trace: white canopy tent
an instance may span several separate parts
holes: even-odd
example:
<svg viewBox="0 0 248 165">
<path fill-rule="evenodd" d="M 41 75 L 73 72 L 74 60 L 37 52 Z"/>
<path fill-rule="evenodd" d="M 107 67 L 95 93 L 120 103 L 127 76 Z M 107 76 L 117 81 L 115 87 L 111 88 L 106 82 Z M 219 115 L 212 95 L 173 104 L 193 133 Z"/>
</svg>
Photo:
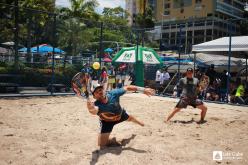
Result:
<svg viewBox="0 0 248 165">
<path fill-rule="evenodd" d="M 192 52 L 224 52 L 222 51 L 228 52 L 229 50 L 229 37 L 223 37 L 218 39 L 210 41 L 195 45 L 193 45 L 192 50 Z M 237 51 L 241 51 L 248 52 L 248 36 L 235 36 L 231 37 L 231 50 L 232 52 Z"/>
<path fill-rule="evenodd" d="M 228 73 L 232 72 L 231 71 L 231 65 L 237 63 L 237 62 L 239 63 L 235 66 L 240 66 L 240 61 L 234 61 L 237 60 L 233 58 L 231 52 L 248 52 L 248 36 L 233 36 L 229 37 L 223 37 L 218 39 L 203 43 L 195 45 L 193 45 L 192 50 L 192 52 L 196 53 L 194 55 L 194 67 L 195 65 L 195 61 L 197 57 L 195 56 L 197 56 L 196 52 L 216 52 L 228 52 L 228 60 L 222 58 L 211 61 L 210 62 L 214 63 L 218 61 L 218 62 L 222 61 L 221 62 L 225 63 L 225 60 L 228 64 Z M 228 97 L 229 91 L 229 87 L 230 79 L 227 79 L 227 89 L 226 94 Z M 245 69 L 247 74 L 247 54 L 246 56 Z M 229 47 L 230 45 L 230 40 L 231 42 L 231 47 Z M 247 75 L 246 77 L 246 82 L 247 80 Z M 241 60 L 241 64 L 242 66 L 242 62 Z"/>
<path fill-rule="evenodd" d="M 204 54 L 208 56 L 206 60 L 208 60 L 208 58 L 211 58 L 213 60 L 209 60 L 209 63 L 217 64 L 218 66 L 218 63 L 224 63 L 221 65 L 227 65 L 225 64 L 229 62 L 229 57 L 214 55 L 218 53 L 219 52 L 229 52 L 229 49 L 230 37 L 223 37 L 218 39 L 210 41 L 195 45 L 193 45 L 192 50 L 195 54 L 193 55 L 197 56 L 193 58 L 201 58 L 201 61 Z M 233 57 L 232 56 L 231 58 L 232 54 L 228 53 L 228 56 L 230 56 L 230 64 L 232 66 L 236 65 L 235 64 L 235 62 L 238 66 L 242 65 L 246 67 L 247 69 L 248 45 L 248 36 L 232 36 L 231 39 L 231 52 L 246 52 L 246 59 L 241 59 L 242 62 L 241 63 L 239 62 L 237 63 L 239 60 Z M 243 54 L 242 56 L 237 56 L 243 58 L 244 58 Z M 210 56 L 211 53 L 212 55 L 212 57 L 208 57 Z M 198 54 L 200 53 L 204 53 L 202 54 Z"/>
<path fill-rule="evenodd" d="M 213 64 L 217 66 L 227 66 L 228 64 L 228 56 L 212 54 L 204 53 L 196 53 L 196 60 L 203 63 L 207 65 L 209 65 Z M 240 58 L 236 58 L 232 57 L 231 60 L 231 66 L 242 65 L 243 63 L 242 59 Z M 193 58 L 194 58 L 194 54 L 190 54 L 190 57 Z"/>
<path fill-rule="evenodd" d="M 212 54 L 204 53 L 196 53 L 196 55 L 192 54 L 189 55 L 192 59 L 195 58 L 196 62 L 198 65 L 198 66 L 202 64 L 202 66 L 209 66 L 212 64 L 216 65 L 215 66 L 215 69 L 216 71 L 221 72 L 224 70 L 226 70 L 226 68 L 228 65 L 228 56 Z M 233 72 L 237 72 L 245 67 L 244 59 L 232 57 L 230 62 L 231 70 L 229 71 Z"/>
</svg>

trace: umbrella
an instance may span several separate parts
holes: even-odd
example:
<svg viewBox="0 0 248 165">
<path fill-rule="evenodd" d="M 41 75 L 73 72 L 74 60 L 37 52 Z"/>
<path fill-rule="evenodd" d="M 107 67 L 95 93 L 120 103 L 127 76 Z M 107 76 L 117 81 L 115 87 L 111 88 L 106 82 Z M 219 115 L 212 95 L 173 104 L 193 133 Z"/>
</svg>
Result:
<svg viewBox="0 0 248 165">
<path fill-rule="evenodd" d="M 111 62 L 113 61 L 109 58 L 107 57 L 102 60 L 105 62 Z"/>
<path fill-rule="evenodd" d="M 16 44 L 12 41 L 8 42 L 1 43 L 2 45 L 13 46 Z"/>
<path fill-rule="evenodd" d="M 25 47 L 24 47 L 20 49 L 19 48 L 18 52 L 27 52 L 27 48 Z"/>
<path fill-rule="evenodd" d="M 113 52 L 113 49 L 109 48 L 108 48 L 104 50 L 104 52 L 111 53 Z"/>
<path fill-rule="evenodd" d="M 156 52 L 153 49 L 145 47 L 139 46 L 138 47 L 138 54 L 137 51 L 137 47 L 130 47 L 122 48 L 116 55 L 113 60 L 113 62 L 117 62 L 132 63 L 141 62 L 147 64 L 161 64 L 162 62 L 160 58 Z"/>
<path fill-rule="evenodd" d="M 135 46 L 137 47 L 130 47 L 122 48 L 116 55 L 112 61 L 114 62 L 131 63 L 135 63 L 135 68 L 136 74 L 135 72 L 136 80 L 136 85 L 143 86 L 144 86 L 144 68 L 143 64 L 162 64 L 162 62 L 160 58 L 156 52 L 153 49 L 145 47 L 139 46 Z"/>
<path fill-rule="evenodd" d="M 46 53 L 53 52 L 53 47 L 49 45 L 45 44 L 40 45 L 38 46 L 38 50 L 37 51 L 37 46 L 32 47 L 31 50 L 32 53 Z M 64 53 L 64 51 L 58 48 L 55 48 L 54 51 L 56 53 Z M 27 52 L 27 48 L 24 47 L 24 48 L 19 49 L 19 52 Z"/>
<path fill-rule="evenodd" d="M 4 46 L 12 47 L 16 44 L 14 43 L 16 42 L 11 41 L 2 43 L 0 44 Z M 23 45 L 19 44 L 18 43 L 18 47 L 23 47 Z"/>
<path fill-rule="evenodd" d="M 40 45 L 38 47 L 39 47 L 38 52 L 40 53 L 44 53 L 53 52 L 53 47 L 49 45 L 45 44 Z M 64 51 L 58 48 L 55 48 L 54 51 L 56 53 L 64 53 Z M 37 52 L 37 47 L 36 45 L 35 47 L 33 47 L 31 48 L 31 52 Z"/>
</svg>

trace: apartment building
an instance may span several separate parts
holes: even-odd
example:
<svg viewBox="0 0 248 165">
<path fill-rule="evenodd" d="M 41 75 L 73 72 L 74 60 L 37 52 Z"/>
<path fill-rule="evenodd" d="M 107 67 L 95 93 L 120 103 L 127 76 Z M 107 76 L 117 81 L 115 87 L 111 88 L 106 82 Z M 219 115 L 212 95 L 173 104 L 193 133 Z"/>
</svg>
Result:
<svg viewBox="0 0 248 165">
<path fill-rule="evenodd" d="M 239 20 L 243 19 L 244 12 L 244 8 L 246 4 L 247 0 L 126 0 L 126 9 L 130 13 L 129 22 L 131 26 L 134 21 L 133 19 L 136 13 L 143 13 L 148 5 L 153 9 L 155 20 L 156 18 L 156 28 L 160 28 L 159 32 L 161 37 L 155 37 L 155 40 L 159 40 L 163 48 L 164 47 L 179 45 L 180 40 L 184 50 L 186 52 L 190 51 L 192 45 L 208 41 L 225 36 L 226 36 L 230 33 L 233 35 L 239 35 L 240 31 Z"/>
<path fill-rule="evenodd" d="M 168 46 L 177 45 L 181 42 L 182 45 L 185 52 L 190 51 L 192 45 L 212 40 L 221 37 L 226 36 L 230 33 L 233 35 L 238 35 L 240 31 L 239 20 L 243 18 L 245 2 L 245 0 L 157 0 L 156 3 L 155 13 L 155 17 L 157 21 L 156 25 L 161 27 L 161 34 L 160 41 L 162 48 Z"/>
</svg>

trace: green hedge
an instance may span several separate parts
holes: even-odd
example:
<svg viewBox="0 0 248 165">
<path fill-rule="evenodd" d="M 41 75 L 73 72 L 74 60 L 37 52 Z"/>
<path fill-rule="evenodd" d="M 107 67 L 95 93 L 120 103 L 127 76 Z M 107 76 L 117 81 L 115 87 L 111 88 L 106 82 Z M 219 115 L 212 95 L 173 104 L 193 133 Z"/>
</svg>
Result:
<svg viewBox="0 0 248 165">
<path fill-rule="evenodd" d="M 41 87 L 46 86 L 51 83 L 52 77 L 52 68 L 50 67 L 36 68 L 28 67 L 25 65 L 20 64 L 18 72 L 14 69 L 13 65 L 9 65 L 4 67 L 0 67 L 0 74 L 5 74 L 12 75 L 11 77 L 1 78 L 1 82 L 17 83 L 21 85 L 22 86 L 39 86 Z M 69 87 L 71 85 L 70 83 L 71 79 L 76 73 L 80 71 L 80 69 L 78 69 L 82 66 L 66 65 L 65 69 L 61 66 L 56 66 L 55 69 L 55 76 L 54 83 L 60 84 L 64 84 Z"/>
</svg>

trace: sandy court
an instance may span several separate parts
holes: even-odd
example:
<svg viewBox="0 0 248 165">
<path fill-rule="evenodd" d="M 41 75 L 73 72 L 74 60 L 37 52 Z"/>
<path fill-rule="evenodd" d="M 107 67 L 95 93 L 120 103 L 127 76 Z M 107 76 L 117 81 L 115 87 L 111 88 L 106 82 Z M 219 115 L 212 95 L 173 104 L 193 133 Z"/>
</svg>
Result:
<svg viewBox="0 0 248 165">
<path fill-rule="evenodd" d="M 134 115 L 145 123 L 145 127 L 141 127 L 132 123 L 124 122 L 114 127 L 112 134 L 117 140 L 122 142 L 123 145 L 118 147 L 110 147 L 102 150 L 98 150 L 97 143 L 97 137 L 99 130 L 98 116 L 93 116 L 87 112 L 86 105 L 86 101 L 74 96 L 54 97 L 40 97 L 0 99 L 0 164 L 37 165 L 51 164 L 74 165 L 100 164 L 103 165 L 114 164 L 126 164 L 130 165 L 145 164 L 149 165 L 170 164 L 174 165 L 179 164 L 191 164 L 195 165 L 216 164 L 227 164 L 248 165 L 248 107 L 244 107 L 207 103 L 208 108 L 208 112 L 206 117 L 207 123 L 200 125 L 196 123 L 200 117 L 200 111 L 191 107 L 177 114 L 170 123 L 164 124 L 164 119 L 176 104 L 177 100 L 168 98 L 156 97 L 148 97 L 143 94 L 127 94 L 121 98 L 121 103 L 128 113 Z M 234 158 L 220 161 L 213 161 L 213 151 L 221 151 L 228 154 L 234 154 Z"/>
</svg>

